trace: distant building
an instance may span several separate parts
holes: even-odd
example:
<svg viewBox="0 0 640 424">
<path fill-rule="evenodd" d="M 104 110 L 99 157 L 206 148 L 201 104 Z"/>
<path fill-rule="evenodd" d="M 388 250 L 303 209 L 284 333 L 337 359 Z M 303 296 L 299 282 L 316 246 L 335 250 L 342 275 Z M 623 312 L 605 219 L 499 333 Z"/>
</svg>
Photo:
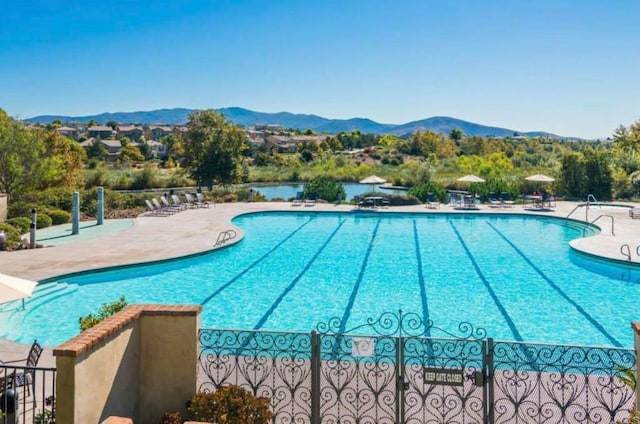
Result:
<svg viewBox="0 0 640 424">
<path fill-rule="evenodd" d="M 167 152 L 167 147 L 163 143 L 153 140 L 148 140 L 147 143 L 153 156 L 156 157 L 162 158 L 166 156 Z"/>
<path fill-rule="evenodd" d="M 73 127 L 65 126 L 63 126 L 56 129 L 56 132 L 65 137 L 67 137 L 76 140 L 79 138 L 79 133 L 77 128 Z"/>
<path fill-rule="evenodd" d="M 90 126 L 87 130 L 89 138 L 93 137 L 94 138 L 99 138 L 104 140 L 112 138 L 116 134 L 114 130 L 110 127 L 106 126 L 101 126 Z"/>
<path fill-rule="evenodd" d="M 122 144 L 121 144 L 120 140 L 114 139 L 102 139 L 98 141 L 101 142 L 105 147 L 109 155 L 115 155 L 119 154 L 122 148 Z"/>
<path fill-rule="evenodd" d="M 157 141 L 166 136 L 172 134 L 173 130 L 171 127 L 167 126 L 151 126 L 149 127 L 150 139 L 153 140 Z"/>
<path fill-rule="evenodd" d="M 144 134 L 144 130 L 142 128 L 135 126 L 127 126 L 123 125 L 117 127 L 117 131 L 119 136 L 128 138 L 133 141 L 139 141 Z"/>
</svg>

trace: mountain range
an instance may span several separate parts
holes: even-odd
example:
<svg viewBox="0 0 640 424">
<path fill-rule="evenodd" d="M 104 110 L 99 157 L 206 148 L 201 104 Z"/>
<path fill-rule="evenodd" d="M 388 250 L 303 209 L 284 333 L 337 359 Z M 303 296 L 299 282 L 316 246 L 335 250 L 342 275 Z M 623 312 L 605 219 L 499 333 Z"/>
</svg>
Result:
<svg viewBox="0 0 640 424">
<path fill-rule="evenodd" d="M 523 135 L 531 137 L 549 136 L 555 138 L 567 138 L 542 131 L 523 132 L 504 128 L 483 125 L 450 117 L 437 116 L 401 124 L 382 124 L 366 118 L 336 119 L 330 119 L 311 114 L 296 114 L 288 112 L 268 113 L 254 111 L 238 107 L 219 108 L 217 111 L 236 124 L 247 126 L 259 124 L 280 124 L 287 128 L 293 128 L 302 130 L 309 129 L 320 133 L 324 132 L 333 134 L 345 131 L 359 130 L 364 133 L 391 134 L 401 136 L 427 130 L 447 135 L 452 129 L 461 129 L 467 136 L 490 136 L 503 137 L 516 135 Z M 178 108 L 147 111 L 106 113 L 87 116 L 42 115 L 24 120 L 30 123 L 46 124 L 56 120 L 66 123 L 74 122 L 85 123 L 93 120 L 100 124 L 104 124 L 110 121 L 121 123 L 178 125 L 187 123 L 189 114 L 195 109 Z"/>
</svg>

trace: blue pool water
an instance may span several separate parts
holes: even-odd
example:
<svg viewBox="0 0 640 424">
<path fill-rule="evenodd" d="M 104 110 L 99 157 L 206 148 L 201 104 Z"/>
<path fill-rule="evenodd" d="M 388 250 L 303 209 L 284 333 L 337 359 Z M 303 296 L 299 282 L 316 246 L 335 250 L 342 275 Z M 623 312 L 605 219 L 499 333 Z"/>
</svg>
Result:
<svg viewBox="0 0 640 424">
<path fill-rule="evenodd" d="M 233 221 L 246 232 L 244 240 L 233 246 L 193 258 L 64 278 L 38 286 L 36 294 L 21 311 L 17 303 L 5 306 L 0 314 L 0 335 L 25 343 L 37 338 L 46 345 L 55 345 L 78 333 L 78 318 L 125 294 L 129 303 L 180 303 L 203 304 L 202 327 L 309 331 L 333 316 L 342 318 L 347 329 L 387 311 L 415 312 L 454 333 L 461 320 L 486 329 L 490 337 L 504 340 L 632 347 L 630 322 L 638 318 L 633 306 L 640 302 L 640 270 L 588 258 L 571 251 L 568 242 L 583 235 L 583 228 L 548 217 L 479 215 L 351 213 L 282 213 L 244 214 Z"/>
</svg>

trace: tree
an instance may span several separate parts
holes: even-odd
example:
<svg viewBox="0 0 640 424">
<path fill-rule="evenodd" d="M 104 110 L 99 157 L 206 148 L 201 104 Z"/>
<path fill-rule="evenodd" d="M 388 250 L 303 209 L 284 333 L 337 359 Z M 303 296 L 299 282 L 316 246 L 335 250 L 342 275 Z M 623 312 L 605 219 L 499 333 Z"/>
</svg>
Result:
<svg viewBox="0 0 640 424">
<path fill-rule="evenodd" d="M 131 143 L 130 143 L 123 146 L 120 152 L 120 156 L 124 162 L 141 162 L 145 160 L 145 158 L 138 147 Z"/>
<path fill-rule="evenodd" d="M 570 153 L 563 156 L 561 162 L 561 176 L 559 186 L 562 193 L 569 197 L 576 198 L 583 198 L 586 194 L 586 185 L 587 179 L 585 174 L 584 159 L 583 155 L 579 153 Z"/>
<path fill-rule="evenodd" d="M 22 124 L 12 119 L 0 108 L 0 191 L 10 196 L 16 193 L 43 188 L 55 180 L 60 173 L 61 162 L 55 159 L 54 155 L 47 151 L 41 132 L 25 128 Z"/>
<path fill-rule="evenodd" d="M 304 185 L 304 194 L 305 198 L 314 197 L 325 200 L 329 202 L 341 201 L 345 199 L 346 195 L 344 188 L 340 182 L 336 181 L 331 176 L 319 176 Z"/>
<path fill-rule="evenodd" d="M 114 130 L 116 130 L 118 126 L 118 122 L 111 120 L 106 123 L 106 126 L 110 127 Z"/>
<path fill-rule="evenodd" d="M 85 150 L 75 141 L 67 138 L 54 131 L 50 131 L 42 136 L 43 137 L 47 155 L 53 158 L 55 171 L 52 172 L 52 180 L 50 184 L 58 186 L 77 188 L 84 186 L 84 175 L 82 171 L 83 164 L 87 157 Z"/>
<path fill-rule="evenodd" d="M 203 110 L 194 112 L 190 115 L 187 125 L 187 131 L 183 136 L 184 154 L 184 164 L 191 177 L 195 179 L 199 186 L 204 185 L 212 188 L 214 183 L 225 184 L 240 182 L 245 171 L 242 165 L 243 153 L 248 147 L 245 133 L 228 121 L 214 110 Z"/>
<path fill-rule="evenodd" d="M 108 153 L 106 147 L 100 140 L 94 139 L 90 145 L 86 147 L 86 153 L 89 158 L 94 158 L 98 159 L 103 160 L 107 157 Z"/>
<path fill-rule="evenodd" d="M 457 144 L 463 139 L 464 135 L 463 131 L 459 128 L 455 128 L 451 130 L 449 134 L 449 138 Z"/>
<path fill-rule="evenodd" d="M 612 194 L 613 179 L 609 156 L 605 152 L 591 148 L 587 148 L 584 153 L 584 160 L 585 174 L 587 177 L 587 194 L 593 194 L 598 200 L 611 200 Z"/>
</svg>

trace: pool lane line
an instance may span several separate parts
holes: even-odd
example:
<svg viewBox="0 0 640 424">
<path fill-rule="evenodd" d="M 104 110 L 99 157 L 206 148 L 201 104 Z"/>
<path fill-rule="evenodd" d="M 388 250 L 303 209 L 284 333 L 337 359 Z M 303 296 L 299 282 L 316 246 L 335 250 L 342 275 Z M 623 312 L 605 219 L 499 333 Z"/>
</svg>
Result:
<svg viewBox="0 0 640 424">
<path fill-rule="evenodd" d="M 481 270 L 475 259 L 458 230 L 452 221 L 449 222 L 462 246 L 471 262 L 476 272 L 487 289 L 490 296 L 493 300 L 506 322 L 514 337 L 518 341 L 524 341 L 515 324 L 498 298 L 486 277 Z"/>
<path fill-rule="evenodd" d="M 429 324 L 430 316 L 429 311 L 424 277 L 422 260 L 420 250 L 420 246 L 416 220 L 414 218 L 413 223 L 414 243 L 417 262 L 418 276 L 418 280 L 420 287 L 421 298 L 423 318 L 423 322 L 426 327 L 425 336 L 427 337 L 431 337 L 431 333 Z"/>
<path fill-rule="evenodd" d="M 284 290 L 263 316 L 253 329 L 256 330 L 260 330 L 275 310 L 286 296 L 306 273 L 315 261 L 341 228 L 346 221 L 341 219 L 338 225 L 302 270 Z"/>
<path fill-rule="evenodd" d="M 298 232 L 313 220 L 313 216 L 305 222 L 288 235 L 267 252 L 259 258 L 253 262 L 247 267 L 218 289 L 202 301 L 200 304 L 203 305 L 207 304 L 208 302 L 229 286 L 240 278 L 266 258 L 275 251 L 286 242 L 290 239 Z"/>
<path fill-rule="evenodd" d="M 367 267 L 370 254 L 372 250 L 373 246 L 381 221 L 382 220 L 378 219 L 375 226 L 364 258 L 355 284 L 351 294 L 349 300 L 348 304 L 343 314 L 338 333 L 344 333 L 346 328 L 346 324 L 350 316 L 359 288 L 364 276 L 364 273 Z"/>
<path fill-rule="evenodd" d="M 581 314 L 616 347 L 624 347 L 617 339 L 607 332 L 607 330 L 593 317 L 568 295 L 552 280 L 527 257 L 525 253 L 521 251 L 521 250 L 493 225 L 490 222 L 486 221 L 487 225 L 491 228 L 508 244 L 512 247 L 514 251 L 520 255 L 524 260 L 528 264 L 554 289 Z"/>
</svg>

